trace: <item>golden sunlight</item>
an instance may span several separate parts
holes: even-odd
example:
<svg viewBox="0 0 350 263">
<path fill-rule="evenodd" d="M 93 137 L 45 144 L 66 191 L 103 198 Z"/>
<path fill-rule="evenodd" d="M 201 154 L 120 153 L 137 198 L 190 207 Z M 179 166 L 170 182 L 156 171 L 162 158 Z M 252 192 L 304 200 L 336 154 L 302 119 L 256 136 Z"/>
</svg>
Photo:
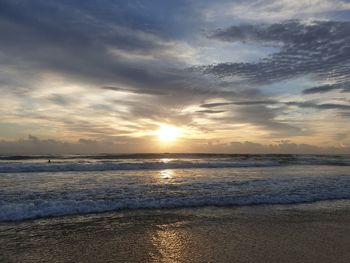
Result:
<svg viewBox="0 0 350 263">
<path fill-rule="evenodd" d="M 157 135 L 159 140 L 165 142 L 170 142 L 174 141 L 179 137 L 181 133 L 181 129 L 177 127 L 168 125 L 162 125 L 156 132 Z"/>
</svg>

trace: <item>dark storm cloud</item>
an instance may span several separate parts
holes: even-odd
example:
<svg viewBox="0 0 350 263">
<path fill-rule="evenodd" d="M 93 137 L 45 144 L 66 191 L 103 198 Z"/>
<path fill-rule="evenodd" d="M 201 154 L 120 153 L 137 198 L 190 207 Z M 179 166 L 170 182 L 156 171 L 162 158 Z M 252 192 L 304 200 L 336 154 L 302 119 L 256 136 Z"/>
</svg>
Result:
<svg viewBox="0 0 350 263">
<path fill-rule="evenodd" d="M 268 24 L 255 25 L 243 25 L 233 26 L 226 29 L 219 29 L 212 33 L 209 38 L 222 41 L 237 42 L 260 43 L 264 45 L 270 45 L 279 48 L 279 51 L 266 58 L 254 63 L 222 63 L 204 66 L 197 68 L 206 73 L 222 77 L 229 76 L 240 76 L 249 82 L 259 84 L 265 84 L 310 74 L 318 78 L 332 80 L 338 83 L 342 83 L 350 80 L 350 22 L 324 21 L 318 21 L 310 23 L 303 23 L 295 20 L 267 25 Z"/>
<path fill-rule="evenodd" d="M 303 94 L 309 94 L 324 93 L 332 91 L 337 90 L 344 93 L 346 92 L 350 92 L 350 83 L 346 82 L 346 83 L 339 84 L 327 85 L 318 86 L 310 88 L 303 90 Z"/>
</svg>

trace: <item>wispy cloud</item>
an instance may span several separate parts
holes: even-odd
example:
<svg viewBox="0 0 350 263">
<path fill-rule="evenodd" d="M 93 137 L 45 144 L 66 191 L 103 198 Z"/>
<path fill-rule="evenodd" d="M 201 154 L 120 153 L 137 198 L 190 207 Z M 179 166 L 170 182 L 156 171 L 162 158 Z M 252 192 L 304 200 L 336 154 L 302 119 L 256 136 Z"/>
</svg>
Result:
<svg viewBox="0 0 350 263">
<path fill-rule="evenodd" d="M 306 94 L 311 94 L 324 93 L 332 91 L 339 91 L 344 93 L 346 92 L 350 92 L 350 83 L 348 82 L 344 82 L 346 83 L 336 84 L 330 84 L 319 86 L 314 87 L 303 90 L 303 93 Z"/>
<path fill-rule="evenodd" d="M 327 103 L 322 104 L 318 104 L 311 102 L 286 102 L 287 105 L 296 106 L 302 108 L 312 108 L 322 110 L 336 109 L 343 110 L 350 110 L 350 105 L 341 104 Z"/>
<path fill-rule="evenodd" d="M 156 95 L 165 95 L 166 93 L 162 91 L 159 90 L 145 89 L 138 90 L 132 89 L 108 86 L 104 86 L 106 87 L 101 87 L 101 89 L 114 91 L 121 92 L 125 92 L 139 94 Z"/>
<path fill-rule="evenodd" d="M 345 12 L 350 10 L 350 3 L 342 0 L 316 0 L 302 1 L 280 0 L 239 0 L 235 1 L 225 1 L 220 5 L 213 4 L 208 7 L 203 9 L 203 14 L 207 19 L 211 21 L 222 18 L 222 17 L 241 20 L 260 21 L 271 21 L 291 19 L 318 19 L 322 18 L 324 19 L 329 18 L 329 13 L 340 12 Z"/>
</svg>

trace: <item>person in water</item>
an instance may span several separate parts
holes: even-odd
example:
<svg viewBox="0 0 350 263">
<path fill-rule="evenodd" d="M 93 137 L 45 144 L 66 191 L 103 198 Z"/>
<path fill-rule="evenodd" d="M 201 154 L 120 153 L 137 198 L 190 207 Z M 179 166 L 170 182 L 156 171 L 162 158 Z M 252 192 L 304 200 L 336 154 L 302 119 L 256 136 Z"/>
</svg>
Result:
<svg viewBox="0 0 350 263">
<path fill-rule="evenodd" d="M 51 163 L 51 160 L 49 158 L 48 163 Z"/>
</svg>

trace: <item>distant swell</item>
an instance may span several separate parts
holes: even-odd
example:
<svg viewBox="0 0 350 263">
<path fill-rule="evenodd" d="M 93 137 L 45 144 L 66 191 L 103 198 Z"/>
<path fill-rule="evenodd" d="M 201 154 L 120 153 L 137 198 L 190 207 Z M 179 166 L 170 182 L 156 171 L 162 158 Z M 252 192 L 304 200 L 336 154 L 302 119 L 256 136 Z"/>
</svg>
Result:
<svg viewBox="0 0 350 263">
<path fill-rule="evenodd" d="M 15 164 L 17 165 L 9 164 L 0 164 L 0 173 L 12 173 L 35 172 L 56 172 L 79 171 L 102 171 L 125 170 L 151 170 L 174 169 L 207 168 L 223 168 L 246 167 L 264 167 L 277 166 L 281 165 L 277 162 L 267 161 L 265 162 L 216 162 L 201 163 L 189 162 L 172 162 L 168 163 L 160 162 L 150 162 L 128 163 L 104 163 L 90 164 L 92 163 L 84 164 L 73 163 L 71 164 Z"/>
<path fill-rule="evenodd" d="M 228 160 L 208 159 L 204 162 L 198 162 L 191 160 L 180 160 L 165 162 L 157 160 L 155 161 L 142 161 L 126 162 L 118 161 L 83 162 L 82 163 L 76 162 L 67 163 L 63 162 L 41 163 L 0 163 L 0 173 L 18 173 L 41 172 L 68 172 L 103 171 L 126 170 L 151 170 L 174 169 L 209 168 L 217 168 L 262 167 L 267 167 L 291 165 L 327 165 L 350 166 L 350 160 L 303 160 L 305 159 L 289 160 L 279 159 L 273 158 L 269 159 L 255 160 L 253 158 L 246 160 Z"/>
</svg>

